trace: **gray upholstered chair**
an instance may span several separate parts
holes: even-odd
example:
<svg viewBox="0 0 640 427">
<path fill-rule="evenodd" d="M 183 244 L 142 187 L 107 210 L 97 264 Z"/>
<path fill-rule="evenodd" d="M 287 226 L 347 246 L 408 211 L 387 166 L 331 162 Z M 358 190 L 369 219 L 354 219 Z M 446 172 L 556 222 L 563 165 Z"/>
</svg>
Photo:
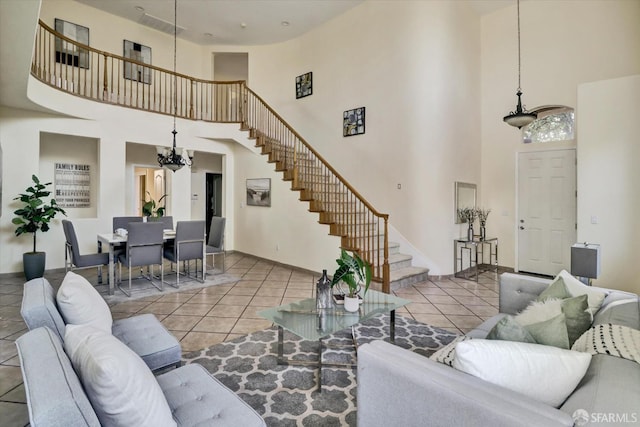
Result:
<svg viewBox="0 0 640 427">
<path fill-rule="evenodd" d="M 180 263 L 183 262 L 183 270 L 185 275 L 200 281 L 204 282 L 206 274 L 205 261 L 205 221 L 196 220 L 196 221 L 177 221 L 175 240 L 172 247 L 165 248 L 164 253 L 164 257 L 172 263 L 176 263 L 176 283 L 170 286 L 179 287 L 180 271 Z M 195 260 L 196 268 L 194 277 L 189 274 L 189 261 Z M 198 260 L 201 260 L 202 270 L 201 280 L 197 278 L 198 265 Z"/>
<path fill-rule="evenodd" d="M 80 251 L 77 238 L 74 227 L 72 222 L 68 220 L 62 220 L 63 229 L 65 236 L 65 271 L 76 269 L 92 268 L 97 267 L 98 269 L 98 282 L 102 284 L 102 266 L 109 264 L 109 257 L 108 253 L 101 253 L 81 254 Z"/>
<path fill-rule="evenodd" d="M 173 218 L 172 216 L 163 216 L 161 217 L 150 217 L 149 216 L 148 221 L 153 222 L 160 222 L 164 224 L 164 229 L 168 230 L 172 230 L 174 229 Z"/>
<path fill-rule="evenodd" d="M 125 253 L 120 254 L 118 258 L 119 264 L 119 277 L 118 286 L 127 296 L 131 296 L 131 275 L 133 267 L 146 266 L 151 267 L 148 275 L 143 277 L 150 281 L 152 285 L 162 292 L 163 288 L 164 279 L 163 258 L 163 232 L 164 224 L 160 222 L 135 222 L 128 225 L 128 233 Z M 128 266 L 129 280 L 128 293 L 120 286 L 122 265 Z M 160 286 L 154 284 L 153 269 L 152 265 L 160 265 Z"/>
<path fill-rule="evenodd" d="M 121 216 L 119 217 L 113 217 L 112 222 L 114 232 L 120 228 L 127 229 L 129 224 L 135 222 L 143 222 L 143 217 L 139 216 Z"/>
<path fill-rule="evenodd" d="M 212 258 L 212 263 L 211 267 L 215 269 L 215 261 L 216 255 L 222 255 L 223 262 L 222 265 L 222 271 L 224 274 L 225 268 L 224 234 L 226 222 L 226 218 L 220 217 L 212 217 L 207 244 L 206 247 L 206 256 L 207 258 L 210 254 Z"/>
</svg>

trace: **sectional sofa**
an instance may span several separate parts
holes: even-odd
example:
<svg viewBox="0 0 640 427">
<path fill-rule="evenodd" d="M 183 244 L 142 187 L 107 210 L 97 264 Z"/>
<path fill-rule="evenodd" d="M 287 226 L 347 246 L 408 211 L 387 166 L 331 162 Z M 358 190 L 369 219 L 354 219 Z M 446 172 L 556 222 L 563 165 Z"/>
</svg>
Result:
<svg viewBox="0 0 640 427">
<path fill-rule="evenodd" d="M 415 353 L 382 341 L 366 344 L 358 348 L 358 425 L 370 427 L 396 425 L 405 427 L 418 426 L 579 426 L 618 426 L 640 425 L 640 330 L 640 303 L 637 295 L 610 289 L 590 287 L 589 292 L 602 292 L 604 299 L 592 318 L 592 323 L 583 338 L 577 339 L 575 345 L 599 347 L 605 340 L 600 336 L 607 331 L 625 331 L 627 342 L 600 352 L 582 353 L 534 343 L 499 342 L 485 339 L 506 316 L 516 316 L 524 310 L 550 286 L 551 280 L 506 273 L 500 276 L 499 314 L 491 318 L 463 337 L 456 339 L 458 345 L 448 350 L 452 365 L 456 366 L 456 359 L 466 357 L 484 345 L 516 348 L 521 352 L 511 359 L 501 358 L 501 354 L 493 353 L 490 362 L 496 376 L 507 376 L 506 380 L 518 380 L 521 373 L 524 377 L 521 392 L 498 384 L 476 372 L 463 371 Z M 536 389 L 543 395 L 552 394 L 552 389 L 563 381 L 563 376 L 585 362 L 584 371 L 578 373 L 577 384 L 570 384 L 569 395 L 556 405 L 531 397 L 530 392 Z M 523 372 L 507 374 L 512 367 L 521 363 Z M 612 356 L 618 350 L 627 357 Z M 569 355 L 566 364 L 559 361 Z M 462 347 L 466 353 L 456 355 Z M 475 341 L 474 349 L 467 344 Z"/>
</svg>

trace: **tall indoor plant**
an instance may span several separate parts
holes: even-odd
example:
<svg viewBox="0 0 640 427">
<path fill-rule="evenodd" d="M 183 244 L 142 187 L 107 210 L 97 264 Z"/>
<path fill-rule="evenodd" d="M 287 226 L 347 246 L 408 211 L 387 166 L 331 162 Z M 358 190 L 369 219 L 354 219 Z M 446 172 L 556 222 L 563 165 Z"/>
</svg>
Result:
<svg viewBox="0 0 640 427">
<path fill-rule="evenodd" d="M 372 274 L 371 266 L 356 253 L 350 254 L 342 248 L 341 253 L 341 257 L 336 260 L 338 267 L 333 275 L 331 285 L 332 287 L 342 282 L 346 284 L 348 289 L 348 295 L 345 295 L 345 309 L 349 311 L 357 311 L 359 306 L 358 294 L 364 286 L 363 297 L 367 291 L 371 282 Z"/>
<path fill-rule="evenodd" d="M 30 280 L 34 278 L 43 276 L 46 260 L 46 256 L 45 252 L 38 252 L 36 244 L 37 231 L 47 232 L 50 228 L 49 223 L 55 216 L 56 214 L 60 213 L 66 216 L 66 212 L 58 206 L 54 198 L 51 198 L 48 205 L 43 199 L 48 197 L 51 193 L 47 188 L 52 182 L 42 184 L 36 175 L 32 175 L 33 185 L 29 187 L 13 200 L 18 200 L 24 204 L 21 208 L 14 211 L 17 216 L 13 218 L 12 223 L 18 226 L 15 231 L 15 235 L 19 236 L 26 233 L 31 233 L 33 236 L 33 251 L 24 253 L 23 256 L 23 266 L 26 279 Z"/>
</svg>

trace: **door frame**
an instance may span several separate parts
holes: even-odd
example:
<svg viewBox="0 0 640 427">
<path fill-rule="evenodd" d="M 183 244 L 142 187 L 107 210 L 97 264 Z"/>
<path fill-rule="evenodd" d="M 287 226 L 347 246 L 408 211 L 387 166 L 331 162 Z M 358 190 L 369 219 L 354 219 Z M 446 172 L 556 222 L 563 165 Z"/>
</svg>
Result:
<svg viewBox="0 0 640 427">
<path fill-rule="evenodd" d="M 520 238 L 518 217 L 520 219 L 519 205 L 520 207 L 519 180 L 519 172 L 520 164 L 519 159 L 521 154 L 525 153 L 542 152 L 548 152 L 566 150 L 573 150 L 575 153 L 576 166 L 575 171 L 577 175 L 577 148 L 575 144 L 568 146 L 546 147 L 539 146 L 535 149 L 523 150 L 517 150 L 515 153 L 515 168 L 514 172 L 515 176 L 515 206 L 514 210 L 515 214 L 514 219 L 514 240 L 515 262 L 514 271 L 519 273 L 520 259 L 519 242 Z M 574 215 L 575 222 L 577 225 L 577 176 L 576 177 L 576 205 Z M 576 228 L 576 239 L 577 237 L 577 226 Z"/>
</svg>

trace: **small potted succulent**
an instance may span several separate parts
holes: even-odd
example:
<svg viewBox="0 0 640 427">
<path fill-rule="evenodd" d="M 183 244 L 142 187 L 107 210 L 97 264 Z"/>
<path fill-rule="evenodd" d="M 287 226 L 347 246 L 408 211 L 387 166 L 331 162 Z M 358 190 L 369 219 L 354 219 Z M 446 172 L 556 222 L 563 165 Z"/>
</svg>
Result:
<svg viewBox="0 0 640 427">
<path fill-rule="evenodd" d="M 341 257 L 336 260 L 338 267 L 333 275 L 331 285 L 333 287 L 342 283 L 346 284 L 348 292 L 345 292 L 344 299 L 345 310 L 353 312 L 358 311 L 359 307 L 359 292 L 364 288 L 364 292 L 360 297 L 364 297 L 369 287 L 372 276 L 372 271 L 371 266 L 356 253 L 350 254 L 342 248 L 341 253 Z"/>
<path fill-rule="evenodd" d="M 23 263 L 24 273 L 27 280 L 43 276 L 46 262 L 46 252 L 37 252 L 36 241 L 37 231 L 47 232 L 50 228 L 48 223 L 59 213 L 66 216 L 66 212 L 62 208 L 58 206 L 55 199 L 51 198 L 48 206 L 43 199 L 49 196 L 51 192 L 46 189 L 51 183 L 41 183 L 36 175 L 32 175 L 33 185 L 29 187 L 21 194 L 13 200 L 18 200 L 23 203 L 22 207 L 14 211 L 15 217 L 12 221 L 13 224 L 18 226 L 15 231 L 16 236 L 28 233 L 33 234 L 33 251 L 24 253 L 23 256 Z"/>
</svg>

